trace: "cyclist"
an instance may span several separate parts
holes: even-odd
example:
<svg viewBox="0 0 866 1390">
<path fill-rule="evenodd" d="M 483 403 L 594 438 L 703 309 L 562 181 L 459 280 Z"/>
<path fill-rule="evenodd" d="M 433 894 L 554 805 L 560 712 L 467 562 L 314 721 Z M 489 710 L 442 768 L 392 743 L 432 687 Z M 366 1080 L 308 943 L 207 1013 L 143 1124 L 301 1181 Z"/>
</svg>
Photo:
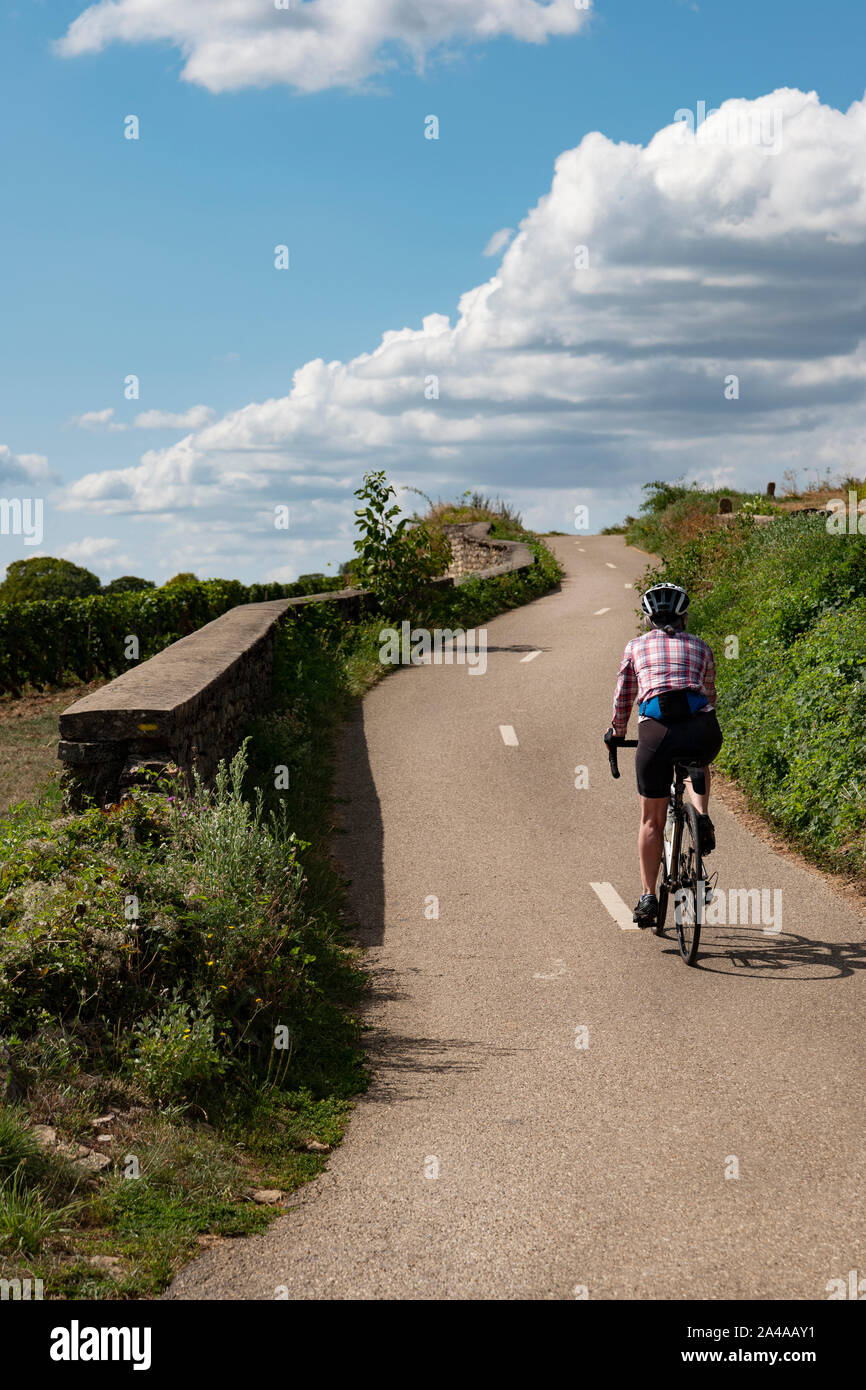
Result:
<svg viewBox="0 0 866 1390">
<path fill-rule="evenodd" d="M 635 764 L 641 808 L 638 848 L 643 891 L 632 918 L 642 929 L 655 923 L 659 904 L 655 893 L 663 847 L 663 836 L 675 761 L 687 766 L 690 795 L 698 815 L 704 854 L 715 849 L 714 829 L 708 814 L 710 776 L 708 767 L 721 748 L 722 735 L 716 716 L 715 664 L 712 649 L 703 640 L 685 630 L 690 597 L 679 585 L 664 583 L 649 588 L 640 601 L 650 629 L 627 643 L 618 674 L 611 726 L 604 738 L 624 737 L 635 698 L 639 701 L 638 745 Z"/>
</svg>

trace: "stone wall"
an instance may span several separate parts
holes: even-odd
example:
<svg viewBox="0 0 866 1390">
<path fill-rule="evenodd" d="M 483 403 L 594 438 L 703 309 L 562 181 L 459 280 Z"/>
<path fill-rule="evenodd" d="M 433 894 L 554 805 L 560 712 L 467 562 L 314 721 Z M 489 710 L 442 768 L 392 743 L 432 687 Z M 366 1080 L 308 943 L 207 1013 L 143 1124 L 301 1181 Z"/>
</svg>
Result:
<svg viewBox="0 0 866 1390">
<path fill-rule="evenodd" d="M 291 620 L 292 610 L 310 603 L 336 603 L 350 618 L 375 609 L 371 593 L 356 589 L 238 606 L 72 705 L 61 714 L 58 756 L 64 764 L 63 783 L 65 805 L 77 811 L 89 797 L 102 806 L 117 802 L 130 787 L 147 779 L 147 773 L 174 766 L 187 778 L 194 767 L 206 782 L 212 778 L 221 760 L 235 753 L 244 727 L 261 708 L 271 686 L 275 630 L 282 621 Z M 454 558 L 447 574 L 434 582 L 438 586 L 453 586 L 473 577 L 490 577 L 532 566 L 535 557 L 526 545 L 486 539 L 489 523 L 447 527 Z"/>
<path fill-rule="evenodd" d="M 451 544 L 452 560 L 447 573 L 457 584 L 470 577 L 491 577 L 498 574 L 505 574 L 530 566 L 534 563 L 534 556 L 526 544 L 489 538 L 490 522 L 445 525 L 443 529 Z"/>
<path fill-rule="evenodd" d="M 832 510 L 828 503 L 814 506 L 806 504 L 798 506 L 787 506 L 775 513 L 767 514 L 751 514 L 751 519 L 757 526 L 764 526 L 776 520 L 781 516 L 802 515 L 820 515 L 826 518 L 831 514 Z M 720 497 L 718 510 L 713 519 L 716 525 L 723 526 L 734 524 L 737 518 L 742 517 L 743 511 L 734 511 L 731 499 L 726 497 Z"/>
<path fill-rule="evenodd" d="M 194 766 L 205 780 L 212 779 L 220 760 L 236 751 L 243 728 L 262 707 L 263 694 L 270 691 L 275 631 L 280 622 L 290 619 L 292 609 L 310 602 L 336 602 L 354 617 L 371 604 L 371 596 L 360 590 L 345 590 L 326 594 L 238 606 L 73 704 L 61 714 L 58 756 L 65 765 L 62 780 L 65 804 L 75 811 L 82 808 L 86 796 L 103 805 L 118 801 L 129 787 L 146 779 L 147 773 L 174 765 L 187 776 Z"/>
</svg>

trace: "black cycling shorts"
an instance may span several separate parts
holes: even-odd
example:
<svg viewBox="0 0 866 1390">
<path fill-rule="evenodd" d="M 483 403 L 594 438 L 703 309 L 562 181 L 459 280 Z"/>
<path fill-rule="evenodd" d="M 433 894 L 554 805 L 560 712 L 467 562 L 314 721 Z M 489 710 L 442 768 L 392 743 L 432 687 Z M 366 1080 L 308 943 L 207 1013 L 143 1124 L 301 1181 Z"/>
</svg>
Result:
<svg viewBox="0 0 866 1390">
<path fill-rule="evenodd" d="M 652 798 L 668 798 L 673 780 L 675 763 L 686 764 L 694 791 L 700 795 L 705 791 L 704 769 L 716 758 L 724 739 L 715 712 L 702 713 L 698 712 L 688 719 L 667 726 L 654 719 L 642 719 L 638 725 L 638 746 L 636 751 L 635 766 L 639 795 Z"/>
</svg>

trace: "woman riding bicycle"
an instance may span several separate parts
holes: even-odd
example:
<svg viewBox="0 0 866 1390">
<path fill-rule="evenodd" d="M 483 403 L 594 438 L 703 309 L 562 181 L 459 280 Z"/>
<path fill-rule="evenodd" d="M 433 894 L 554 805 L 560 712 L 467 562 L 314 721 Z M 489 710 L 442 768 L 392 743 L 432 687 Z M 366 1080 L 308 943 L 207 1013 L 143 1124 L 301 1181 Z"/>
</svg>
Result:
<svg viewBox="0 0 866 1390">
<path fill-rule="evenodd" d="M 698 813 L 703 854 L 715 848 L 714 828 L 708 814 L 710 776 L 708 767 L 720 750 L 723 738 L 714 710 L 716 702 L 714 653 L 706 642 L 684 630 L 690 597 L 682 587 L 666 583 L 653 586 L 642 596 L 641 605 L 650 626 L 646 633 L 629 641 L 624 651 L 615 692 L 612 723 L 605 738 L 624 738 L 635 697 L 639 702 L 638 744 L 635 763 L 641 808 L 638 848 L 643 890 L 632 920 L 643 928 L 654 924 L 658 911 L 656 888 L 663 847 L 663 835 L 675 762 L 688 767 L 691 799 Z"/>
</svg>

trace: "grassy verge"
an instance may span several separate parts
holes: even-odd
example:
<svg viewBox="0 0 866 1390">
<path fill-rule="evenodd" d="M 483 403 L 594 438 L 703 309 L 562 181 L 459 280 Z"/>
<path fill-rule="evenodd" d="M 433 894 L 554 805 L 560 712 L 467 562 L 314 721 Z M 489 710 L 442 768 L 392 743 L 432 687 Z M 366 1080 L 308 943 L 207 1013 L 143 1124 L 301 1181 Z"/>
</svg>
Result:
<svg viewBox="0 0 866 1390">
<path fill-rule="evenodd" d="M 274 1211 L 249 1197 L 256 1188 L 288 1193 L 319 1170 L 323 1151 L 338 1140 L 351 1097 L 365 1084 L 356 1009 L 364 982 L 341 922 L 308 890 L 299 856 L 308 847 L 288 830 L 292 808 L 270 821 L 241 795 L 245 760 L 237 758 L 215 794 L 171 800 L 162 789 L 138 794 L 115 812 L 56 818 L 40 804 L 18 811 L 1 826 L 8 857 L 2 869 L 0 1003 L 6 1041 L 6 1088 L 19 1103 L 5 1106 L 0 1134 L 0 1275 L 42 1278 L 49 1296 L 145 1296 L 157 1293 L 205 1234 L 222 1238 L 261 1230 Z"/>
<path fill-rule="evenodd" d="M 61 712 L 75 701 L 97 688 L 97 682 L 89 685 L 78 685 L 51 692 L 33 692 L 19 699 L 0 697 L 0 813 L 32 794 L 34 788 L 50 780 L 59 781 L 61 766 L 57 758 L 58 719 Z M 59 791 L 56 802 L 59 808 Z"/>
<path fill-rule="evenodd" d="M 664 563 L 647 571 L 647 581 L 665 578 L 684 584 L 692 595 L 689 627 L 713 645 L 718 667 L 719 712 L 726 738 L 718 765 L 741 785 L 753 807 L 817 863 L 866 883 L 866 607 L 866 536 L 831 533 L 822 517 L 783 511 L 770 525 L 755 527 L 744 513 L 730 526 L 678 531 L 674 522 L 684 504 L 682 497 L 653 514 L 649 530 Z"/>
<path fill-rule="evenodd" d="M 665 556 L 714 527 L 713 517 L 718 513 L 719 501 L 724 496 L 731 501 L 732 511 L 747 517 L 751 515 L 780 515 L 783 510 L 782 504 L 757 493 L 746 493 L 726 488 L 704 489 L 695 484 L 656 482 L 645 484 L 646 497 L 638 517 L 627 517 L 622 526 L 606 528 L 608 533 L 624 534 L 627 542 L 655 555 Z"/>
<path fill-rule="evenodd" d="M 299 1185 L 316 1175 L 343 1132 L 353 1099 L 366 1084 L 359 1011 L 365 980 L 349 930 L 342 882 L 330 858 L 335 734 L 352 701 L 385 673 L 378 662 L 380 619 L 347 625 L 323 604 L 299 612 L 277 638 L 273 700 L 240 753 L 211 790 L 162 784 L 137 792 L 117 808 L 61 815 L 54 787 L 0 819 L 0 1101 L 0 1278 L 41 1278 L 46 1298 L 146 1298 L 158 1295 L 178 1268 L 208 1243 L 261 1231 Z M 534 537 L 524 537 L 540 558 L 533 571 L 438 592 L 412 620 L 472 626 L 551 588 L 560 578 L 556 561 Z M 262 1200 L 265 1190 L 280 1194 L 279 1205 Z"/>
</svg>

